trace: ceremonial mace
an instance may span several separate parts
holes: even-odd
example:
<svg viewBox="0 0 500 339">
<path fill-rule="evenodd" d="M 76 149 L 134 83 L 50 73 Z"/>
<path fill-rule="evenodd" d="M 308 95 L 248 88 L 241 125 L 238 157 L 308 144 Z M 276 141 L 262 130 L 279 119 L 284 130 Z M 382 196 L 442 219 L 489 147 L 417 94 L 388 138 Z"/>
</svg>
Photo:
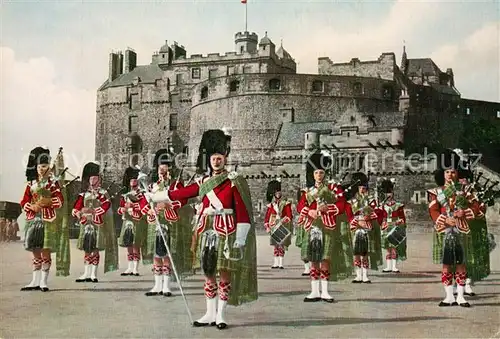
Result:
<svg viewBox="0 0 500 339">
<path fill-rule="evenodd" d="M 158 216 L 155 209 L 154 203 L 145 193 L 145 198 L 146 198 L 152 211 L 153 211 L 155 218 L 156 225 L 156 229 L 160 231 L 161 237 L 167 250 L 168 255 L 170 262 L 172 266 L 172 270 L 174 274 L 178 284 L 179 290 L 182 296 L 191 325 L 194 323 L 191 312 L 188 305 L 187 300 L 183 291 L 180 278 L 177 272 L 173 258 L 168 244 L 166 240 L 162 229 L 159 220 Z M 143 188 L 144 192 L 148 192 L 147 181 L 146 183 L 147 174 L 143 173 L 139 166 L 135 167 L 139 169 L 138 181 Z"/>
</svg>

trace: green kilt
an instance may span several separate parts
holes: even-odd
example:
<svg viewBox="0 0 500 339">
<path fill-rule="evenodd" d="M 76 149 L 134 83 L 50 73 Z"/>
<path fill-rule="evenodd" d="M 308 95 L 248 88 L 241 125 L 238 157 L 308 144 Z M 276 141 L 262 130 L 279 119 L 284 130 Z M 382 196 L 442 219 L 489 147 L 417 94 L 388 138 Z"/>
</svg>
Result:
<svg viewBox="0 0 500 339">
<path fill-rule="evenodd" d="M 444 244 L 445 234 L 443 231 L 442 233 L 434 232 L 433 241 L 433 264 L 442 264 L 444 251 Z M 462 233 L 458 233 L 458 240 L 463 247 L 465 256 L 467 256 L 467 249 L 470 245 L 469 243 L 470 239 L 469 235 Z"/>
<path fill-rule="evenodd" d="M 168 226 L 170 240 L 168 245 L 178 274 L 182 276 L 186 276 L 192 274 L 192 259 L 191 246 L 192 234 L 191 221 L 193 214 L 193 209 L 187 205 L 178 210 L 179 220 L 175 222 L 167 222 L 162 214 L 160 217 L 160 224 Z M 156 249 L 156 222 L 147 224 L 146 241 L 146 247 L 145 256 L 150 260 L 155 257 Z"/>
<path fill-rule="evenodd" d="M 226 237 L 225 235 L 218 234 L 217 259 L 217 270 L 227 270 L 231 275 L 231 283 L 232 287 L 229 299 L 228 304 L 236 306 L 244 303 L 256 300 L 257 284 L 257 276 L 253 277 L 256 273 L 256 264 L 257 260 L 256 245 L 256 236 L 253 226 L 249 231 L 244 249 L 243 259 L 238 261 L 227 260 L 223 253 Z M 202 252 L 201 247 L 202 241 L 204 237 L 204 233 L 208 231 L 214 220 L 214 216 L 208 216 L 206 222 L 206 228 L 204 232 L 198 235 L 195 250 L 195 268 L 201 268 L 201 256 Z M 230 258 L 240 258 L 240 250 L 232 248 L 236 238 L 236 231 L 228 236 L 228 245 L 230 249 Z M 244 277 L 249 277 L 252 276 L 252 279 L 244 279 Z"/>
<path fill-rule="evenodd" d="M 381 238 L 383 248 L 387 250 L 387 249 L 396 248 L 397 256 L 397 260 L 400 261 L 405 261 L 407 258 L 407 243 L 406 239 L 396 247 L 390 243 L 387 239 L 387 235 L 388 235 L 390 231 L 397 227 L 406 227 L 406 225 L 391 225 L 385 230 L 381 230 L 381 232 L 382 240 Z"/>
<path fill-rule="evenodd" d="M 368 251 L 367 258 L 369 262 L 369 266 L 371 270 L 378 270 L 379 266 L 383 265 L 382 253 L 381 232 L 380 226 L 376 220 L 372 220 L 372 230 L 368 231 Z M 355 233 L 355 229 L 352 233 L 352 243 L 354 248 Z"/>
<path fill-rule="evenodd" d="M 323 231 L 323 253 L 322 260 L 326 260 L 330 262 L 330 281 L 336 281 L 349 278 L 353 274 L 352 245 L 352 240 L 346 215 L 344 214 L 337 217 L 337 226 L 334 230 L 326 229 L 319 218 L 314 221 L 312 226 L 315 226 L 319 228 Z M 310 230 L 308 232 L 301 227 L 304 231 L 300 242 L 301 246 L 301 259 L 305 262 L 309 262 Z"/>
<path fill-rule="evenodd" d="M 291 244 L 293 231 L 293 227 L 292 222 L 287 222 L 289 223 L 283 223 L 282 225 L 287 228 L 289 232 L 290 230 L 290 236 L 287 237 L 281 246 L 286 250 L 288 250 L 288 248 Z M 270 238 L 270 244 L 271 246 L 275 246 L 275 244 L 272 238 Z"/>
<path fill-rule="evenodd" d="M 43 250 L 50 250 L 50 253 L 57 252 L 58 236 L 57 232 L 58 228 L 58 224 L 57 224 L 56 220 L 50 222 L 46 221 L 42 221 L 44 226 L 44 232 Z M 28 234 L 34 226 L 36 222 L 37 218 L 35 218 L 26 222 L 25 231 L 25 240 Z M 32 252 L 34 249 L 25 249 Z"/>
<path fill-rule="evenodd" d="M 305 230 L 302 225 L 297 225 L 296 227 L 295 236 L 296 234 L 295 242 L 295 246 L 301 248 L 302 248 L 302 244 L 307 234 Z"/>
<path fill-rule="evenodd" d="M 133 246 L 142 247 L 147 238 L 148 228 L 147 222 L 145 216 L 138 221 L 132 220 L 133 225 L 134 239 Z M 126 228 L 125 225 L 126 220 L 122 224 L 119 240 L 119 247 L 126 247 L 124 244 L 124 236 Z"/>
<path fill-rule="evenodd" d="M 484 218 L 468 221 L 470 232 L 465 250 L 467 275 L 473 282 L 482 280 L 490 274 L 490 257 L 487 222 Z"/>
</svg>

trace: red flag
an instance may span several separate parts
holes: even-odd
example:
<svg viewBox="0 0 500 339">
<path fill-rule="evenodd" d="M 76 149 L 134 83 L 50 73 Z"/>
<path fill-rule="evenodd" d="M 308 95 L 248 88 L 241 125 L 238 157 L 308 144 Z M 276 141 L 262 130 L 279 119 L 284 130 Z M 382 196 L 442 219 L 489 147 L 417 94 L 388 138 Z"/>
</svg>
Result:
<svg viewBox="0 0 500 339">
<path fill-rule="evenodd" d="M 243 4 L 246 4 L 247 2 L 247 0 L 241 0 L 242 5 Z"/>
</svg>

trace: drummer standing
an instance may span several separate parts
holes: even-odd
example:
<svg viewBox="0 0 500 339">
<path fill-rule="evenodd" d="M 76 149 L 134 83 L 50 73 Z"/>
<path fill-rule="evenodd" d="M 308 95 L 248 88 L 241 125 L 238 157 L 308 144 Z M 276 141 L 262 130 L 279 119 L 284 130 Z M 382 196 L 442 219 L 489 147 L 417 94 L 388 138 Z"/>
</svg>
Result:
<svg viewBox="0 0 500 339">
<path fill-rule="evenodd" d="M 274 262 L 271 268 L 274 269 L 284 269 L 283 262 L 285 252 L 291 244 L 292 222 L 292 210 L 290 201 L 282 197 L 281 186 L 281 181 L 278 177 L 278 180 L 273 180 L 268 183 L 266 195 L 266 199 L 268 203 L 264 223 L 266 231 L 271 234 L 270 245 L 274 247 Z M 283 239 L 277 239 L 281 237 L 272 236 L 278 225 L 278 223 L 289 231 L 289 236 Z M 277 232 L 281 235 L 285 234 L 282 232 Z"/>
<path fill-rule="evenodd" d="M 406 231 L 406 220 L 404 210 L 404 204 L 397 202 L 394 198 L 394 181 L 386 179 L 382 181 L 381 186 L 382 191 L 385 195 L 385 199 L 380 207 L 382 218 L 381 226 L 382 234 L 382 246 L 387 250 L 386 259 L 386 267 L 382 271 L 386 273 L 391 272 L 397 273 L 401 272 L 397 268 L 397 261 L 405 261 L 407 257 L 406 256 L 406 232 L 404 232 L 404 241 L 402 236 L 394 241 L 391 241 L 391 239 L 388 235 L 397 233 L 402 230 Z M 398 238 L 398 236 L 393 237 Z"/>
</svg>

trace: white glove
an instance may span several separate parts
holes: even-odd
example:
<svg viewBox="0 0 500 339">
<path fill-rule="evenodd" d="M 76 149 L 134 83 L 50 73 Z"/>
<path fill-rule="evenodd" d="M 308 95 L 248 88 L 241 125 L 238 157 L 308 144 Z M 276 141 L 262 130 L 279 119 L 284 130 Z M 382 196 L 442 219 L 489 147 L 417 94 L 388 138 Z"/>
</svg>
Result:
<svg viewBox="0 0 500 339">
<path fill-rule="evenodd" d="M 241 248 L 245 246 L 246 244 L 246 239 L 251 226 L 249 223 L 238 223 L 236 226 L 236 240 L 233 245 L 233 248 Z"/>
</svg>

